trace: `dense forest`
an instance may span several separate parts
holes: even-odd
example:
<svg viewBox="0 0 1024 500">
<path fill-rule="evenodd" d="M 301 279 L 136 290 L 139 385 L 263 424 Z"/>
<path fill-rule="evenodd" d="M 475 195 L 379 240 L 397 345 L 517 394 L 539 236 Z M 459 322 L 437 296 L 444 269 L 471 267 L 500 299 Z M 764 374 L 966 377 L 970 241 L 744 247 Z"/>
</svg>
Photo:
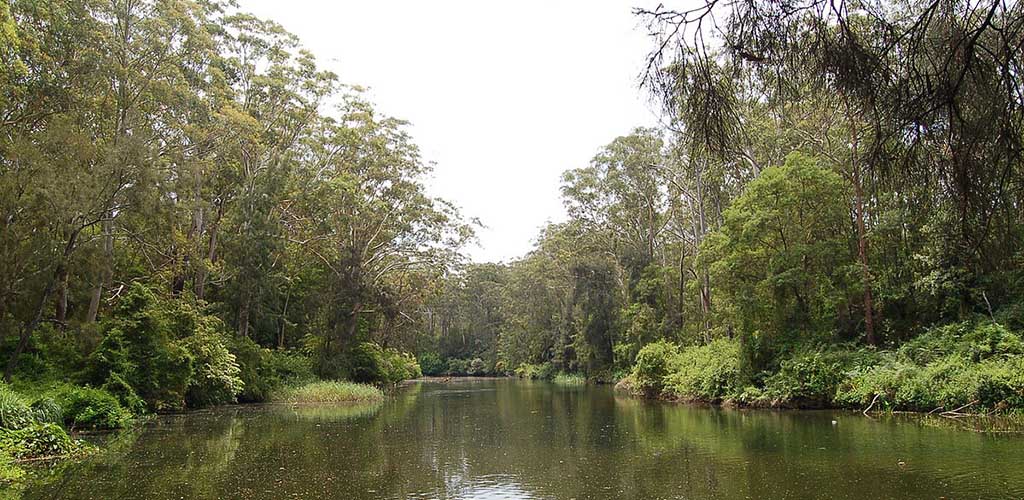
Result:
<svg viewBox="0 0 1024 500">
<path fill-rule="evenodd" d="M 468 364 L 540 378 L 579 371 L 594 380 L 623 381 L 622 388 L 651 396 L 756 405 L 991 411 L 1024 406 L 1024 235 L 1022 142 L 1024 138 L 1024 13 L 1017 2 L 808 2 L 708 2 L 691 11 L 636 10 L 656 42 L 641 82 L 662 110 L 663 128 L 636 130 L 607 144 L 588 166 L 564 172 L 561 189 L 569 220 L 543 228 L 531 253 L 507 265 L 473 264 L 448 280 L 431 327 L 443 364 L 423 363 L 425 371 L 465 371 Z"/>
<path fill-rule="evenodd" d="M 1019 3 L 1001 1 L 707 2 L 690 11 L 635 10 L 654 42 L 639 84 L 661 111 L 662 126 L 636 129 L 601 148 L 589 165 L 567 165 L 560 186 L 568 220 L 542 227 L 531 252 L 510 263 L 469 263 L 462 252 L 474 236 L 474 223 L 447 201 L 429 196 L 423 183 L 429 169 L 401 120 L 379 114 L 357 86 L 343 84 L 279 25 L 244 14 L 229 2 L 178 0 L 7 0 L 0 4 L 0 340 L 5 383 L 0 389 L 4 440 L 124 425 L 135 415 L 236 402 L 263 401 L 320 378 L 387 385 L 422 374 L 501 375 L 615 383 L 636 395 L 764 406 L 813 406 L 987 412 L 1024 408 L 1024 78 L 1024 13 Z M 43 452 L 13 448 L 15 457 Z"/>
</svg>

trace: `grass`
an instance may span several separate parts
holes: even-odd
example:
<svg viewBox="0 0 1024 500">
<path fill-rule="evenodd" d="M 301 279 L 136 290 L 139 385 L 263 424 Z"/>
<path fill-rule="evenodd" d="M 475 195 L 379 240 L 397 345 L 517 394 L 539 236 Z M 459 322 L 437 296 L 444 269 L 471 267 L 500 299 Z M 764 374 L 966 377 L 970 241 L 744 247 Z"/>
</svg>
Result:
<svg viewBox="0 0 1024 500">
<path fill-rule="evenodd" d="M 553 382 L 558 385 L 573 386 L 586 385 L 586 379 L 583 375 L 571 373 L 559 373 L 554 377 Z"/>
<path fill-rule="evenodd" d="M 384 398 L 383 392 L 374 386 L 344 381 L 316 381 L 301 386 L 284 388 L 273 394 L 272 400 L 276 402 L 301 403 L 331 403 L 369 401 L 378 401 Z"/>
</svg>

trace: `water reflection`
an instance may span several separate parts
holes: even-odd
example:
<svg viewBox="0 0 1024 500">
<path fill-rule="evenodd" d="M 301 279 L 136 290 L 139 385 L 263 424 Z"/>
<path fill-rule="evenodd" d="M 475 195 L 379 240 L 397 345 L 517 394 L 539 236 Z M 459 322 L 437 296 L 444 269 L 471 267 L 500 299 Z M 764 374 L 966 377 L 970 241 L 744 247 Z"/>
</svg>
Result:
<svg viewBox="0 0 1024 500">
<path fill-rule="evenodd" d="M 726 410 L 651 403 L 615 397 L 608 387 L 560 387 L 543 383 L 484 380 L 442 384 L 422 383 L 406 389 L 382 404 L 355 406 L 249 406 L 162 418 L 147 426 L 135 442 L 67 470 L 51 483 L 29 489 L 28 498 L 170 498 L 515 499 L 864 498 L 1024 498 L 1024 439 L 979 434 L 891 420 L 871 420 L 858 415 L 823 412 L 772 412 Z"/>
</svg>

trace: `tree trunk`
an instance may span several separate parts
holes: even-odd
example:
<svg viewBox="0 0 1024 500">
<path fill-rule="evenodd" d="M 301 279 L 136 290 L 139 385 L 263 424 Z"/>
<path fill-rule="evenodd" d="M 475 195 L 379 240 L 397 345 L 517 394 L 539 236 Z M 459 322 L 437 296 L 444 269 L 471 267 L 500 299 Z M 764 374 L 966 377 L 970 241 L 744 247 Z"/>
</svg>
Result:
<svg viewBox="0 0 1024 500">
<path fill-rule="evenodd" d="M 102 222 L 103 238 L 103 253 L 105 261 L 103 265 L 99 281 L 91 292 L 89 308 L 85 320 L 86 323 L 91 323 L 96 321 L 98 315 L 98 311 L 101 301 L 103 288 L 110 283 L 113 277 L 113 268 L 114 264 L 113 259 L 113 220 L 109 219 Z"/>
<path fill-rule="evenodd" d="M 286 297 L 282 313 L 279 321 L 279 325 L 278 340 L 277 345 L 279 349 L 285 349 L 285 328 L 287 321 L 287 316 L 288 306 L 290 299 L 290 291 L 286 292 Z"/>
<path fill-rule="evenodd" d="M 210 227 L 210 237 L 206 259 L 206 262 L 201 265 L 197 271 L 195 279 L 195 294 L 197 299 L 204 300 L 207 274 L 207 266 L 211 265 L 216 261 L 217 255 L 217 239 L 219 224 L 222 218 L 224 210 L 224 203 L 222 201 L 217 204 L 218 207 L 216 216 Z"/>
<path fill-rule="evenodd" d="M 4 372 L 3 378 L 5 382 L 9 382 L 17 365 L 18 359 L 27 346 L 31 333 L 38 327 L 41 322 L 46 305 L 54 291 L 57 280 L 55 274 L 45 287 L 34 317 L 27 325 L 23 325 L 20 332 L 20 339 L 15 349 L 10 356 Z"/>
<path fill-rule="evenodd" d="M 56 289 L 55 320 L 59 328 L 63 330 L 66 325 L 68 302 L 67 296 L 68 294 L 68 289 L 69 274 L 66 263 L 62 262 L 58 264 L 56 271 Z"/>
<path fill-rule="evenodd" d="M 875 322 L 873 307 L 872 280 L 868 259 L 866 228 L 864 218 L 865 207 L 862 180 L 858 158 L 859 136 L 856 126 L 853 121 L 849 104 L 846 103 L 847 115 L 850 125 L 852 154 L 851 173 L 855 195 L 855 212 L 857 233 L 858 259 L 861 266 L 864 290 L 863 295 L 866 340 L 869 345 L 876 345 Z"/>
<path fill-rule="evenodd" d="M 250 303 L 250 295 L 247 289 L 243 294 L 239 308 L 238 321 L 238 335 L 242 337 L 248 337 L 249 325 Z"/>
</svg>

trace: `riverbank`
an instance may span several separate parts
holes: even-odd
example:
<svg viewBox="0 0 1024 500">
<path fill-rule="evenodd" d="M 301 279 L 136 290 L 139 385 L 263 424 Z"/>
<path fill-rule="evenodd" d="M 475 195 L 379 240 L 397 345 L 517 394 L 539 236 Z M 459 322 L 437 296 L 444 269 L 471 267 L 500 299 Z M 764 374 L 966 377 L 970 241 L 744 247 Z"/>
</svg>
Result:
<svg viewBox="0 0 1024 500">
<path fill-rule="evenodd" d="M 133 432 L 157 414 L 136 408 L 137 413 L 129 412 L 114 395 L 104 390 L 65 384 L 52 387 L 38 386 L 24 394 L 0 382 L 0 489 L 20 489 L 30 477 L 35 466 L 45 465 L 47 469 L 86 458 L 105 449 L 96 437 L 121 432 Z M 266 401 L 243 401 L 232 404 L 250 405 L 268 403 L 312 404 L 378 403 L 384 400 L 386 393 L 376 386 L 345 381 L 316 380 L 306 383 L 279 386 L 271 391 Z M 160 412 L 164 414 L 186 414 L 205 409 L 231 406 L 231 404 L 218 404 L 185 411 Z"/>
<path fill-rule="evenodd" d="M 899 414 L 871 419 L 847 412 L 734 410 L 646 402 L 614 395 L 609 386 L 593 385 L 567 390 L 554 384 L 495 378 L 453 381 L 449 384 L 420 383 L 387 396 L 387 403 L 315 405 L 272 404 L 227 406 L 199 412 L 159 417 L 86 463 L 69 465 L 27 486 L 25 500 L 55 498 L 316 498 L 354 500 L 390 498 L 521 498 L 621 500 L 686 496 L 727 499 L 760 498 L 991 498 L 1014 496 L 1024 488 L 1024 450 L 1018 437 L 991 437 L 920 424 L 919 419 Z"/>
<path fill-rule="evenodd" d="M 637 396 L 668 401 L 693 402 L 753 408 L 822 408 L 885 412 L 904 411 L 951 416 L 1013 414 L 1024 411 L 1024 343 L 1018 335 L 997 324 L 984 322 L 977 324 L 955 324 L 932 329 L 895 349 L 882 349 L 837 345 L 822 348 L 804 347 L 782 355 L 776 366 L 751 375 L 740 342 L 722 338 L 706 345 L 682 348 L 666 342 L 653 343 L 641 350 L 631 374 L 619 383 L 618 389 Z"/>
</svg>

